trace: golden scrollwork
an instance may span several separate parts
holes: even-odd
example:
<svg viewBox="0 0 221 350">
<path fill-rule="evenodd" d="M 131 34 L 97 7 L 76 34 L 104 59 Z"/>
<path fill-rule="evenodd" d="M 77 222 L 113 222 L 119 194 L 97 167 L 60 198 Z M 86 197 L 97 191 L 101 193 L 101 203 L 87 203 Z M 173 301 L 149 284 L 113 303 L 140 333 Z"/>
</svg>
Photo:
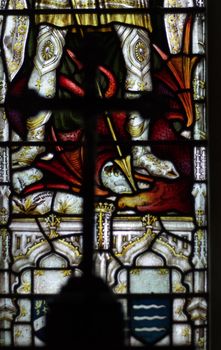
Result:
<svg viewBox="0 0 221 350">
<path fill-rule="evenodd" d="M 188 257 L 181 253 L 177 253 L 174 247 L 169 244 L 170 243 L 164 242 L 165 241 L 161 238 L 157 238 L 156 241 L 158 243 L 168 248 L 168 249 L 172 254 L 174 256 L 178 258 L 185 259 L 183 260 L 188 260 Z"/>
<path fill-rule="evenodd" d="M 165 268 L 160 268 L 158 271 L 159 275 L 167 275 L 169 272 L 169 270 Z"/>
<path fill-rule="evenodd" d="M 122 251 L 121 253 L 117 253 L 115 254 L 117 257 L 124 256 L 128 250 L 129 250 L 137 244 L 141 242 L 146 240 L 148 236 L 146 232 L 145 234 L 144 234 L 140 237 L 137 238 L 132 241 L 128 242 L 124 247 L 123 245 Z"/>
<path fill-rule="evenodd" d="M 146 45 L 140 40 L 139 39 L 135 45 L 135 56 L 139 63 L 140 61 L 140 63 L 144 62 L 147 56 L 147 52 Z"/>
<path fill-rule="evenodd" d="M 126 90 L 129 90 L 133 88 L 136 82 L 134 81 L 136 80 L 131 79 L 127 79 L 129 80 L 126 80 L 125 84 Z"/>
<path fill-rule="evenodd" d="M 126 293 L 127 289 L 127 287 L 126 283 L 119 283 L 114 289 L 114 291 L 118 294 Z"/>
<path fill-rule="evenodd" d="M 40 91 L 41 85 L 41 80 L 39 79 L 37 79 L 35 85 L 38 91 Z"/>
<path fill-rule="evenodd" d="M 193 81 L 193 96 L 194 100 L 200 100 L 204 99 L 204 92 L 203 94 L 202 90 L 205 90 L 206 86 L 206 84 L 205 80 L 197 79 L 199 78 L 194 78 Z M 198 93 L 201 92 L 201 94 Z"/>
<path fill-rule="evenodd" d="M 178 53 L 180 49 L 180 37 L 177 23 L 179 23 L 180 19 L 180 15 L 178 14 L 168 14 L 166 17 L 166 21 L 170 38 L 170 42 L 173 53 Z"/>
<path fill-rule="evenodd" d="M 145 91 L 146 85 L 147 85 L 146 82 L 138 82 L 137 87 L 138 85 L 139 91 Z"/>
<path fill-rule="evenodd" d="M 201 119 L 201 111 L 199 105 L 196 104 L 195 107 L 195 120 L 197 121 Z"/>
<path fill-rule="evenodd" d="M 100 203 L 96 203 L 95 206 L 95 211 L 99 213 L 100 212 L 106 213 L 110 213 L 111 214 L 114 210 L 115 209 L 113 204 L 111 203 L 106 203 L 108 202 L 102 203 L 104 202 L 98 202 Z"/>
<path fill-rule="evenodd" d="M 183 306 L 178 306 L 175 310 L 175 314 L 180 315 L 178 316 L 182 315 L 183 311 Z"/>
<path fill-rule="evenodd" d="M 3 207 L 1 208 L 0 209 L 0 223 L 3 225 L 7 223 L 8 210 L 4 207 Z"/>
<path fill-rule="evenodd" d="M 43 46 L 41 50 L 41 54 L 44 60 L 47 61 L 49 60 L 54 56 L 55 50 L 53 43 L 52 44 L 51 40 L 47 40 L 45 44 Z"/>
<path fill-rule="evenodd" d="M 23 306 L 21 306 L 20 311 L 19 318 L 23 318 L 24 317 L 27 315 L 27 311 L 25 307 Z"/>
<path fill-rule="evenodd" d="M 168 7 L 180 7 L 180 1 L 178 0 L 168 0 Z"/>
<path fill-rule="evenodd" d="M 25 280 L 22 284 L 22 291 L 25 293 L 30 293 L 31 291 L 31 286 L 30 282 L 26 281 Z"/>
<path fill-rule="evenodd" d="M 182 331 L 182 336 L 187 337 L 191 336 L 190 335 L 190 329 L 187 327 L 185 327 Z"/>
<path fill-rule="evenodd" d="M 1 229 L 0 231 L 0 235 L 2 238 L 2 257 L 5 258 L 6 258 L 7 254 L 7 236 L 8 234 L 6 229 Z"/>
<path fill-rule="evenodd" d="M 21 9 L 19 10 L 24 9 L 25 9 L 26 5 L 25 7 L 26 2 L 23 0 L 16 0 L 18 1 L 14 1 L 15 5 L 16 10 L 17 9 Z"/>
<path fill-rule="evenodd" d="M 174 289 L 174 292 L 179 293 L 184 293 L 185 292 L 185 288 L 181 283 L 177 282 L 176 282 L 173 289 Z"/>
<path fill-rule="evenodd" d="M 204 337 L 200 337 L 197 343 L 200 348 L 203 348 L 205 344 L 205 338 Z"/>
<path fill-rule="evenodd" d="M 156 236 L 154 232 L 153 231 L 153 226 L 156 221 L 157 221 L 157 217 L 156 217 L 152 215 L 149 214 L 145 215 L 142 219 L 142 223 L 144 227 L 145 225 L 146 230 L 146 234 L 149 236 L 152 236 L 154 238 Z"/>
<path fill-rule="evenodd" d="M 22 331 L 20 329 L 16 329 L 15 334 L 16 339 L 17 338 L 21 336 L 22 335 Z"/>
<path fill-rule="evenodd" d="M 11 33 L 12 39 L 13 37 L 12 53 L 10 58 L 6 58 L 7 66 L 8 64 L 9 74 L 12 76 L 19 68 L 22 62 L 26 40 L 29 25 L 29 21 L 28 17 L 24 16 L 14 16 L 13 18 L 14 24 Z M 16 5 L 16 9 L 23 9 L 24 7 L 23 3 L 19 1 Z"/>
<path fill-rule="evenodd" d="M 37 276 L 43 276 L 45 272 L 44 270 L 35 270 L 34 275 Z"/>
<path fill-rule="evenodd" d="M 95 204 L 95 211 L 98 215 L 98 225 L 97 234 L 98 246 L 100 249 L 104 248 L 104 235 L 103 231 L 104 215 L 107 214 L 111 215 L 115 208 L 113 204 L 111 203 L 106 203 L 100 202 Z"/>
<path fill-rule="evenodd" d="M 71 276 L 72 272 L 70 269 L 68 270 L 63 270 L 62 273 L 64 277 L 66 277 Z"/>
<path fill-rule="evenodd" d="M 49 236 L 47 236 L 51 239 L 58 237 L 60 235 L 57 233 L 57 229 L 60 225 L 61 219 L 55 215 L 53 214 L 49 215 L 45 220 L 45 221 L 49 229 Z"/>
</svg>

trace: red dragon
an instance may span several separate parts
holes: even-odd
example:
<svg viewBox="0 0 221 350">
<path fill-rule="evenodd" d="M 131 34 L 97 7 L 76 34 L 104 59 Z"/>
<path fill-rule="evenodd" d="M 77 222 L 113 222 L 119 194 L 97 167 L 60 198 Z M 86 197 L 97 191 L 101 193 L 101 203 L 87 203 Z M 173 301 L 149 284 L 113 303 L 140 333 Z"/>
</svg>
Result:
<svg viewBox="0 0 221 350">
<path fill-rule="evenodd" d="M 167 159 L 173 162 L 180 176 L 174 180 L 170 180 L 145 176 L 134 172 L 134 180 L 141 180 L 148 183 L 148 189 L 138 191 L 129 195 L 117 195 L 116 206 L 120 209 L 132 208 L 142 212 L 147 211 L 153 213 L 178 212 L 184 214 L 190 213 L 192 209 L 191 191 L 192 183 L 192 146 L 182 135 L 175 130 L 174 124 L 177 120 L 184 128 L 191 130 L 194 119 L 194 113 L 192 95 L 192 73 L 199 57 L 190 54 L 190 36 L 192 25 L 192 17 L 188 16 L 186 23 L 183 40 L 183 48 L 179 54 L 169 56 L 154 44 L 153 47 L 159 55 L 162 61 L 162 67 L 159 71 L 154 73 L 154 93 L 158 96 L 163 96 L 167 98 L 169 108 L 165 113 L 151 121 L 149 139 L 156 142 L 151 146 L 152 152 L 161 159 Z M 38 158 L 33 164 L 45 173 L 44 182 L 37 183 L 24 189 L 23 196 L 37 191 L 51 189 L 75 192 L 80 194 L 82 185 L 84 153 L 82 145 L 70 149 L 56 145 L 54 151 L 55 157 L 48 162 Z M 100 171 L 105 163 L 116 158 L 116 151 L 114 146 L 105 143 L 98 147 L 96 166 L 96 177 L 95 192 L 97 196 L 106 196 L 111 195 L 110 191 L 102 185 L 100 178 Z M 52 126 L 49 133 L 49 141 L 70 141 L 77 144 L 82 141 L 84 134 L 83 129 L 67 132 L 60 132 L 56 130 Z M 67 76 L 59 74 L 58 80 L 60 88 L 64 89 L 78 96 L 84 96 L 85 92 L 82 87 Z M 115 128 L 123 140 L 130 140 L 125 128 L 127 116 L 125 112 L 113 112 L 112 117 Z M 117 88 L 116 79 L 112 73 L 102 65 L 97 68 L 105 75 L 108 82 L 104 98 L 115 96 Z M 100 116 L 98 121 L 97 132 L 101 140 L 110 135 L 104 116 Z M 22 89 L 28 81 L 24 79 L 16 83 L 11 90 L 12 95 L 21 94 Z M 66 53 L 73 61 L 79 70 L 83 70 L 84 66 L 71 51 L 67 49 Z M 11 112 L 9 119 L 13 127 L 19 117 Z M 47 178 L 54 179 L 48 183 Z"/>
</svg>

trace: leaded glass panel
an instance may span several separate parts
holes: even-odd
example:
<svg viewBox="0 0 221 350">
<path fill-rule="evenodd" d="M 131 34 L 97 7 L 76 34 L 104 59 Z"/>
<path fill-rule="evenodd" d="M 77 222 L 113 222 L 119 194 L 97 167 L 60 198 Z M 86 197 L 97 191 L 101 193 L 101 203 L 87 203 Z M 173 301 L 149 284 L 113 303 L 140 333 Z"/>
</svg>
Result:
<svg viewBox="0 0 221 350">
<path fill-rule="evenodd" d="M 207 332 L 207 307 L 208 175 L 206 68 L 206 50 L 205 5 L 203 0 L 140 0 L 128 1 L 40 0 L 36 1 L 18 0 L 1 1 L 0 28 L 1 37 L 0 134 L 0 194 L 1 229 L 0 234 L 1 259 L 0 264 L 1 293 L 0 306 L 0 337 L 2 346 L 44 346 L 45 316 L 47 312 L 47 298 L 59 292 L 71 275 L 81 276 L 84 240 L 82 215 L 83 211 L 83 183 L 85 153 L 85 128 L 83 115 L 97 113 L 96 141 L 97 151 L 95 170 L 95 219 L 93 245 L 93 261 L 95 273 L 106 281 L 122 304 L 125 320 L 125 346 L 183 347 L 208 350 Z M 90 74 L 94 74 L 93 99 L 89 100 Z M 92 61 L 96 69 L 88 71 Z"/>
</svg>

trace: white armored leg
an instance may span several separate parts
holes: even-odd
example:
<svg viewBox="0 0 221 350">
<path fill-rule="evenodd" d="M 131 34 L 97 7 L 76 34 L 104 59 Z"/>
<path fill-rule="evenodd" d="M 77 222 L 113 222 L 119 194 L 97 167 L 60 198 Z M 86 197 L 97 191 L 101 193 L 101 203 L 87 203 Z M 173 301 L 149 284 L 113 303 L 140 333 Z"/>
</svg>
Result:
<svg viewBox="0 0 221 350">
<path fill-rule="evenodd" d="M 152 84 L 150 70 L 150 42 L 148 33 L 145 29 L 136 28 L 120 25 L 115 25 L 115 28 L 120 39 L 127 71 L 126 82 L 126 97 L 130 99 L 139 97 L 141 92 L 146 91 L 152 91 Z M 133 165 L 139 171 L 155 176 L 170 178 L 175 178 L 179 176 L 175 168 L 171 162 L 167 161 L 162 161 L 152 154 L 149 146 L 134 146 L 132 149 L 133 161 Z M 132 140 L 137 141 L 144 141 L 149 139 L 149 128 L 150 118 L 144 119 L 138 111 L 133 111 L 129 113 L 127 129 L 131 136 Z"/>
<path fill-rule="evenodd" d="M 120 24 L 114 26 L 120 40 L 126 67 L 125 97 L 129 99 L 138 99 L 143 91 L 152 91 L 152 84 L 150 70 L 150 42 L 147 30 L 139 28 L 131 27 Z M 163 161 L 152 154 L 149 146 L 141 146 L 137 145 L 132 147 L 133 166 L 139 173 L 168 178 L 175 178 L 179 176 L 173 164 L 169 161 Z M 101 175 L 103 184 L 114 192 L 123 193 L 130 193 L 132 190 L 124 175 L 112 162 L 108 162 L 104 167 Z M 128 116 L 127 130 L 131 136 L 131 139 L 135 141 L 146 141 L 149 137 L 149 128 L 150 118 L 144 119 L 138 111 L 131 111 Z M 138 183 L 139 188 L 143 188 L 144 184 Z"/>
<path fill-rule="evenodd" d="M 152 84 L 150 72 L 150 42 L 147 30 L 131 27 L 120 24 L 114 26 L 119 38 L 121 43 L 122 51 L 124 57 L 127 73 L 125 87 L 128 92 L 138 93 L 142 91 L 152 91 Z"/>
<path fill-rule="evenodd" d="M 66 30 L 59 30 L 53 27 L 45 26 L 40 27 L 38 38 L 38 42 L 36 51 L 36 55 L 34 59 L 34 68 L 30 77 L 28 85 L 29 88 L 36 91 L 40 96 L 48 98 L 53 98 L 56 91 L 56 68 L 58 67 L 63 51 L 63 47 L 65 43 L 65 38 Z M 40 111 L 38 114 L 27 119 L 27 141 L 43 141 L 45 134 L 45 125 L 50 118 L 51 114 L 51 111 Z M 25 146 L 20 148 L 20 150 L 12 154 L 12 159 L 14 168 L 18 168 L 29 165 L 31 164 L 38 154 L 42 153 L 46 149 L 42 146 Z"/>
<path fill-rule="evenodd" d="M 65 38 L 66 30 L 59 30 L 53 27 L 45 26 L 41 26 L 38 37 L 38 42 L 36 51 L 36 55 L 34 59 L 34 68 L 31 74 L 28 85 L 29 88 L 36 91 L 41 97 L 52 98 L 55 96 L 56 88 L 56 68 L 58 67 L 63 51 L 63 47 L 65 43 Z M 38 170 L 34 168 L 30 168 L 29 170 L 20 171 L 22 168 L 32 164 L 38 154 L 45 152 L 45 146 L 33 145 L 28 146 L 23 146 L 17 151 L 12 154 L 13 168 L 17 170 L 13 175 L 13 181 L 15 190 L 19 193 L 26 186 L 33 182 L 33 176 L 39 180 L 42 176 L 42 173 Z M 27 141 L 36 142 L 40 142 L 44 140 L 45 136 L 45 126 L 51 116 L 51 111 L 40 111 L 37 115 L 27 118 Z M 49 157 L 54 155 L 48 155 Z"/>
</svg>

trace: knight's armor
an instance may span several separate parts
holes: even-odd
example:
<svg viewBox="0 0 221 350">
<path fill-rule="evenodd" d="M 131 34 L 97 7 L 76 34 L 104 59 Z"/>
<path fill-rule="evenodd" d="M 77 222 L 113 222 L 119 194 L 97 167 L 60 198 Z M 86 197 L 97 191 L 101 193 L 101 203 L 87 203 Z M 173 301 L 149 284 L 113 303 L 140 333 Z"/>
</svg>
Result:
<svg viewBox="0 0 221 350">
<path fill-rule="evenodd" d="M 151 31 L 150 14 L 128 13 L 120 13 L 114 12 L 107 14 L 98 13 L 97 9 L 132 9 L 139 8 L 144 9 L 149 7 L 149 0 L 114 0 L 110 1 L 94 0 L 38 0 L 36 3 L 36 9 L 57 9 L 61 10 L 72 9 L 95 9 L 94 13 L 71 13 L 59 14 L 38 14 L 35 19 L 39 27 L 39 32 L 36 53 L 34 60 L 34 67 L 28 83 L 29 88 L 37 91 L 39 95 L 50 98 L 54 97 L 56 90 L 56 70 L 60 62 L 62 56 L 67 30 L 76 31 L 78 26 L 83 27 L 87 30 L 106 31 L 114 28 L 118 36 L 120 41 L 126 69 L 125 94 L 125 98 L 137 98 L 143 92 L 152 90 L 152 84 L 151 75 L 149 31 Z M 132 153 L 133 165 L 139 172 L 148 174 L 152 176 L 157 176 L 169 178 L 175 178 L 179 176 L 173 164 L 169 161 L 162 161 L 152 154 L 149 146 L 138 146 L 132 147 Z M 127 128 L 132 140 L 139 141 L 148 140 L 149 135 L 149 118 L 144 120 L 138 111 L 130 111 L 128 117 Z M 27 124 L 28 132 L 27 137 L 28 141 L 39 141 L 44 139 L 44 135 L 45 125 L 50 118 L 51 112 L 42 112 L 33 117 L 27 119 Z M 43 147 L 31 146 L 26 149 L 23 147 L 12 155 L 14 167 L 26 166 L 31 163 L 36 156 L 44 151 Z M 101 177 L 104 185 L 113 191 L 120 193 L 120 188 L 124 188 L 124 192 L 130 192 L 131 189 L 123 174 L 117 175 L 115 183 L 113 182 L 108 171 L 108 177 L 104 166 Z M 112 175 L 115 176 L 116 170 L 116 166 Z M 107 163 L 109 170 L 111 161 Z"/>
</svg>

